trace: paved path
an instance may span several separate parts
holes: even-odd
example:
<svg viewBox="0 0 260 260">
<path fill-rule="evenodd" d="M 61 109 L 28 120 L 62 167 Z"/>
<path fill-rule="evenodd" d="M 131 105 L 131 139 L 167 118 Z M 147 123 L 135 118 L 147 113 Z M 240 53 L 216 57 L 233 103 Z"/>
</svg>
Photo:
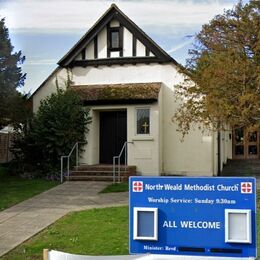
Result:
<svg viewBox="0 0 260 260">
<path fill-rule="evenodd" d="M 109 183 L 105 182 L 65 182 L 64 184 L 60 185 L 16 205 L 4 211 L 0 212 L 0 257 L 18 245 L 48 226 L 66 214 L 71 211 L 102 207 L 111 206 L 126 205 L 128 202 L 128 192 L 120 193 L 97 194 Z"/>
</svg>

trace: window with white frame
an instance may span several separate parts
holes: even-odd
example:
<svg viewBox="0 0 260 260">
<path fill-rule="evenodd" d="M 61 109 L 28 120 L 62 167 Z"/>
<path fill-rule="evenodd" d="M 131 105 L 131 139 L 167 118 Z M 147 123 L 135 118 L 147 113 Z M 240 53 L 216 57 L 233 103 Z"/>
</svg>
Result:
<svg viewBox="0 0 260 260">
<path fill-rule="evenodd" d="M 134 207 L 134 231 L 133 236 L 134 240 L 147 240 L 147 241 L 151 240 L 157 241 L 158 239 L 158 208 L 157 208 L 156 208 Z"/>
<path fill-rule="evenodd" d="M 136 132 L 139 136 L 139 134 L 143 135 L 150 134 L 150 109 L 148 108 L 137 108 L 136 111 Z"/>
<path fill-rule="evenodd" d="M 251 210 L 241 209 L 225 209 L 225 242 L 228 243 L 250 243 L 252 242 L 251 217 Z"/>
</svg>

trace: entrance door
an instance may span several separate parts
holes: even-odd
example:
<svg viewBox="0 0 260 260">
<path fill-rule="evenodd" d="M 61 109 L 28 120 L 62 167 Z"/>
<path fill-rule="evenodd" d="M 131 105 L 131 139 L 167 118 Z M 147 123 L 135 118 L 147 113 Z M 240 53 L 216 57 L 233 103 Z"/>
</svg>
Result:
<svg viewBox="0 0 260 260">
<path fill-rule="evenodd" d="M 123 146 L 127 139 L 127 116 L 126 111 L 110 111 L 108 112 L 100 112 L 100 163 L 107 164 L 113 164 L 113 156 L 118 156 Z M 121 163 L 124 163 L 124 156 L 121 156 Z"/>
<path fill-rule="evenodd" d="M 256 131 L 252 132 L 247 131 L 245 128 L 238 128 L 233 131 L 233 158 L 236 159 L 255 159 L 259 158 L 259 132 Z"/>
</svg>

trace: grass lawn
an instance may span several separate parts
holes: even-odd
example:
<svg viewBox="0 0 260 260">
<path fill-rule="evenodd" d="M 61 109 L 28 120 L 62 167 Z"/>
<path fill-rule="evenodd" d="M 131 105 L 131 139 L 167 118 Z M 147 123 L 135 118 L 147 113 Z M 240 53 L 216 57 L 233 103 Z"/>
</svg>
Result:
<svg viewBox="0 0 260 260">
<path fill-rule="evenodd" d="M 53 249 L 76 254 L 103 255 L 117 255 L 128 254 L 128 207 L 120 207 L 89 210 L 71 213 L 60 219 L 53 225 L 49 227 L 31 239 L 19 246 L 1 259 L 10 260 L 31 259 L 42 259 L 42 252 L 44 248 Z"/>
<path fill-rule="evenodd" d="M 25 259 L 31 260 L 42 259 L 42 252 L 44 248 L 53 249 L 75 254 L 102 255 L 117 255 L 128 254 L 128 207 L 120 207 L 89 210 L 71 213 L 57 221 L 57 222 L 26 242 L 19 246 L 1 259 L 6 260 L 12 259 L 16 260 Z M 258 239 L 258 249 L 260 247 L 260 240 Z M 260 217 L 258 214 L 258 223 L 260 223 Z M 258 230 L 258 238 L 260 237 L 260 230 Z"/>
<path fill-rule="evenodd" d="M 59 184 L 59 182 L 50 181 L 46 181 L 41 179 L 35 179 L 31 180 L 23 179 L 17 176 L 11 176 L 6 172 L 5 168 L 0 166 L 0 211 L 5 209 L 18 203 L 51 188 Z"/>
<path fill-rule="evenodd" d="M 117 183 L 108 185 L 107 187 L 103 189 L 100 193 L 104 193 L 119 192 L 128 192 L 129 190 L 129 183 L 127 182 L 123 182 L 121 183 Z"/>
</svg>

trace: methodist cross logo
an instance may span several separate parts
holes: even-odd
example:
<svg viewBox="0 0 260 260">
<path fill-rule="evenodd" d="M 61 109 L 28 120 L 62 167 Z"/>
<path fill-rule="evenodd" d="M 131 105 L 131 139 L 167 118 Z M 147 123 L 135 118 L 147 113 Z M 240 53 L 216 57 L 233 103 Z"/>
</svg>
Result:
<svg viewBox="0 0 260 260">
<path fill-rule="evenodd" d="M 132 188 L 133 192 L 143 192 L 143 182 L 141 181 L 133 181 L 133 185 Z"/>
<path fill-rule="evenodd" d="M 251 194 L 252 192 L 252 182 L 241 182 L 241 193 L 244 194 Z"/>
</svg>

